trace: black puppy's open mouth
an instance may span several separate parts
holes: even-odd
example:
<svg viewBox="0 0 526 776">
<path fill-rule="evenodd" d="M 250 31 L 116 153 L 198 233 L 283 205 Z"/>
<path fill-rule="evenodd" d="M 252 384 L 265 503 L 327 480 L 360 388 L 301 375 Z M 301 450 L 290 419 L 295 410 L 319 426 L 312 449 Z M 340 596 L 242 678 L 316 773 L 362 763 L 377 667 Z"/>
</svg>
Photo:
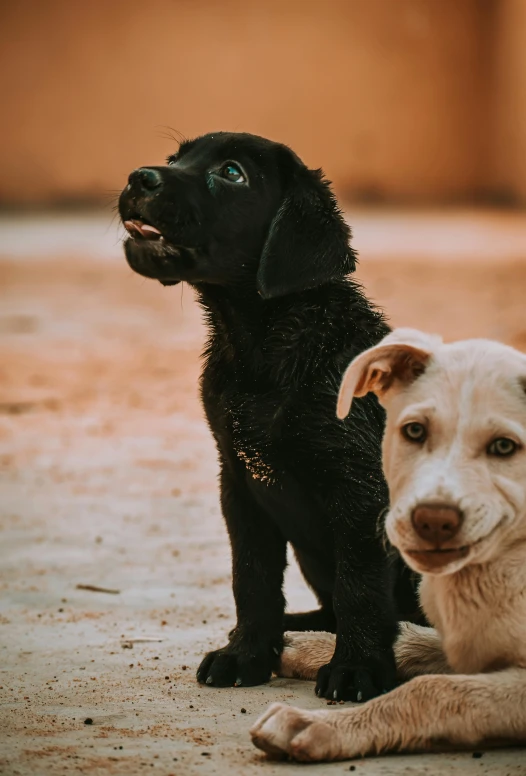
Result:
<svg viewBox="0 0 526 776">
<path fill-rule="evenodd" d="M 131 236 L 136 238 L 148 240 L 164 240 L 162 233 L 154 226 L 138 219 L 131 219 L 123 221 L 123 225 Z"/>
<path fill-rule="evenodd" d="M 138 250 L 140 254 L 133 259 L 127 254 L 130 265 L 134 270 L 145 276 L 154 278 L 166 286 L 177 285 L 181 280 L 170 278 L 173 256 L 178 256 L 180 252 L 177 246 L 172 245 L 167 242 L 159 229 L 141 218 L 135 217 L 123 220 L 123 224 L 129 235 L 127 243 L 136 246 L 134 253 Z M 141 255 L 149 242 L 148 252 L 149 258 L 145 264 Z"/>
<path fill-rule="evenodd" d="M 124 243 L 126 256 L 129 264 L 132 269 L 143 276 L 158 280 L 162 285 L 169 286 L 176 285 L 186 278 L 193 265 L 196 249 L 183 246 L 172 242 L 164 236 L 160 229 L 147 221 L 136 212 L 121 221 L 129 235 Z"/>
</svg>

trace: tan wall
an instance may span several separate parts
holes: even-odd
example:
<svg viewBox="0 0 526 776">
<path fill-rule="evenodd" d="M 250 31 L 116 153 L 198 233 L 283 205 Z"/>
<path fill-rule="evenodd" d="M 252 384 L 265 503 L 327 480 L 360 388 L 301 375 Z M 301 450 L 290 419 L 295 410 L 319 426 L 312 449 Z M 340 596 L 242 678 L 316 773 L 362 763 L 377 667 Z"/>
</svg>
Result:
<svg viewBox="0 0 526 776">
<path fill-rule="evenodd" d="M 493 139 L 490 155 L 491 182 L 494 189 L 502 194 L 503 200 L 519 200 L 526 203 L 526 0 L 500 0 L 495 21 L 495 42 L 491 112 Z"/>
<path fill-rule="evenodd" d="M 494 0 L 150 0 L 19 0 L 0 3 L 0 27 L 3 31 L 0 55 L 0 86 L 4 109 L 0 127 L 0 202 L 96 198 L 108 190 L 121 187 L 129 169 L 144 163 L 158 163 L 175 145 L 161 135 L 166 124 L 189 136 L 216 129 L 252 131 L 291 144 L 310 166 L 322 165 L 344 195 L 384 199 L 441 200 L 469 198 L 488 187 L 486 157 L 488 150 L 482 122 L 486 105 L 483 61 L 489 20 L 494 9 Z M 495 176 L 504 179 L 507 161 L 495 161 Z M 503 0 L 511 5 L 526 7 L 526 0 Z M 503 80 L 513 62 L 501 66 Z"/>
</svg>

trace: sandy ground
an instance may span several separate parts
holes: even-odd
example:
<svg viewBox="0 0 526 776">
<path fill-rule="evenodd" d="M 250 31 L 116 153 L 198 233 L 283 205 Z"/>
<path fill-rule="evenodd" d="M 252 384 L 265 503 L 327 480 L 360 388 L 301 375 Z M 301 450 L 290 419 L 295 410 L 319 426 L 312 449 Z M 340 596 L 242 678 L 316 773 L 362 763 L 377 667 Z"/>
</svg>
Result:
<svg viewBox="0 0 526 776">
<path fill-rule="evenodd" d="M 269 762 L 249 744 L 248 726 L 272 701 L 287 701 L 308 708 L 319 708 L 312 684 L 277 679 L 262 688 L 222 690 L 198 687 L 193 676 L 204 651 L 222 644 L 234 620 L 229 567 L 229 548 L 218 505 L 215 452 L 196 396 L 200 347 L 203 337 L 200 315 L 189 288 L 166 288 L 131 274 L 122 259 L 107 217 L 44 219 L 19 218 L 0 219 L 0 454 L 1 478 L 0 741 L 2 774 L 202 774 L 283 775 L 305 769 L 311 774 L 347 773 L 351 763 L 305 766 Z M 388 310 L 393 324 L 414 325 L 443 333 L 448 339 L 476 335 L 495 337 L 526 349 L 526 225 L 523 216 L 469 213 L 356 215 L 352 217 L 361 260 L 359 275 L 370 295 Z M 475 759 L 471 753 L 387 757 L 354 762 L 356 772 L 365 775 L 526 774 L 525 750 L 488 751 Z M 292 563 L 285 584 L 291 609 L 313 603 Z M 115 593 L 79 589 L 77 585 L 104 586 Z"/>
</svg>

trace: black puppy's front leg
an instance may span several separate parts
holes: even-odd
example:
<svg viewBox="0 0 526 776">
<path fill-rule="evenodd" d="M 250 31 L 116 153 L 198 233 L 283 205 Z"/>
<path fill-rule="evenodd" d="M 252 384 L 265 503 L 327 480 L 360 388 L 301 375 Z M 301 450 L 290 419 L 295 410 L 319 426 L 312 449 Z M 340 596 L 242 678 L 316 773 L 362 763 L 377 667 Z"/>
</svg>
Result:
<svg viewBox="0 0 526 776">
<path fill-rule="evenodd" d="M 268 681 L 277 665 L 283 646 L 283 631 L 282 626 L 285 601 L 282 590 L 283 578 L 286 561 L 286 541 L 275 525 L 259 507 L 250 494 L 243 476 L 237 477 L 223 469 L 221 477 L 221 494 L 222 508 L 231 541 L 232 555 L 233 589 L 237 613 L 237 625 L 229 635 L 229 643 L 224 647 L 207 654 L 197 671 L 197 678 L 200 683 L 216 686 L 247 686 L 260 684 Z"/>
<path fill-rule="evenodd" d="M 396 686 L 396 669 L 393 650 L 393 645 L 398 629 L 398 625 L 393 593 L 393 583 L 386 555 L 377 537 L 364 538 L 364 531 L 358 529 L 358 524 L 365 525 L 361 520 L 351 528 L 348 524 L 337 527 L 339 542 L 336 546 L 336 578 L 333 602 L 337 623 L 335 652 L 330 662 L 319 670 L 316 686 L 316 695 L 334 700 L 366 701 Z"/>
</svg>

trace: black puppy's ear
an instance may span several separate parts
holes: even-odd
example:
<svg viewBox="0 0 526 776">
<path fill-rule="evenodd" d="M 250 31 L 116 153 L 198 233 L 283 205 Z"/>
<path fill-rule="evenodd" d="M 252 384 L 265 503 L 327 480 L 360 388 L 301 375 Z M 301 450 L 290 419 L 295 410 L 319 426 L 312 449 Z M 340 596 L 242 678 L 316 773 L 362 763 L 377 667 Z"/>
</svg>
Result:
<svg viewBox="0 0 526 776">
<path fill-rule="evenodd" d="M 266 299 L 285 295 L 316 287 L 337 278 L 342 278 L 356 268 L 356 257 L 349 243 L 351 234 L 328 183 L 324 178 L 321 170 L 310 170 L 306 168 L 297 174 L 270 226 L 268 237 L 263 249 L 257 277 L 258 290 L 261 296 Z"/>
</svg>

